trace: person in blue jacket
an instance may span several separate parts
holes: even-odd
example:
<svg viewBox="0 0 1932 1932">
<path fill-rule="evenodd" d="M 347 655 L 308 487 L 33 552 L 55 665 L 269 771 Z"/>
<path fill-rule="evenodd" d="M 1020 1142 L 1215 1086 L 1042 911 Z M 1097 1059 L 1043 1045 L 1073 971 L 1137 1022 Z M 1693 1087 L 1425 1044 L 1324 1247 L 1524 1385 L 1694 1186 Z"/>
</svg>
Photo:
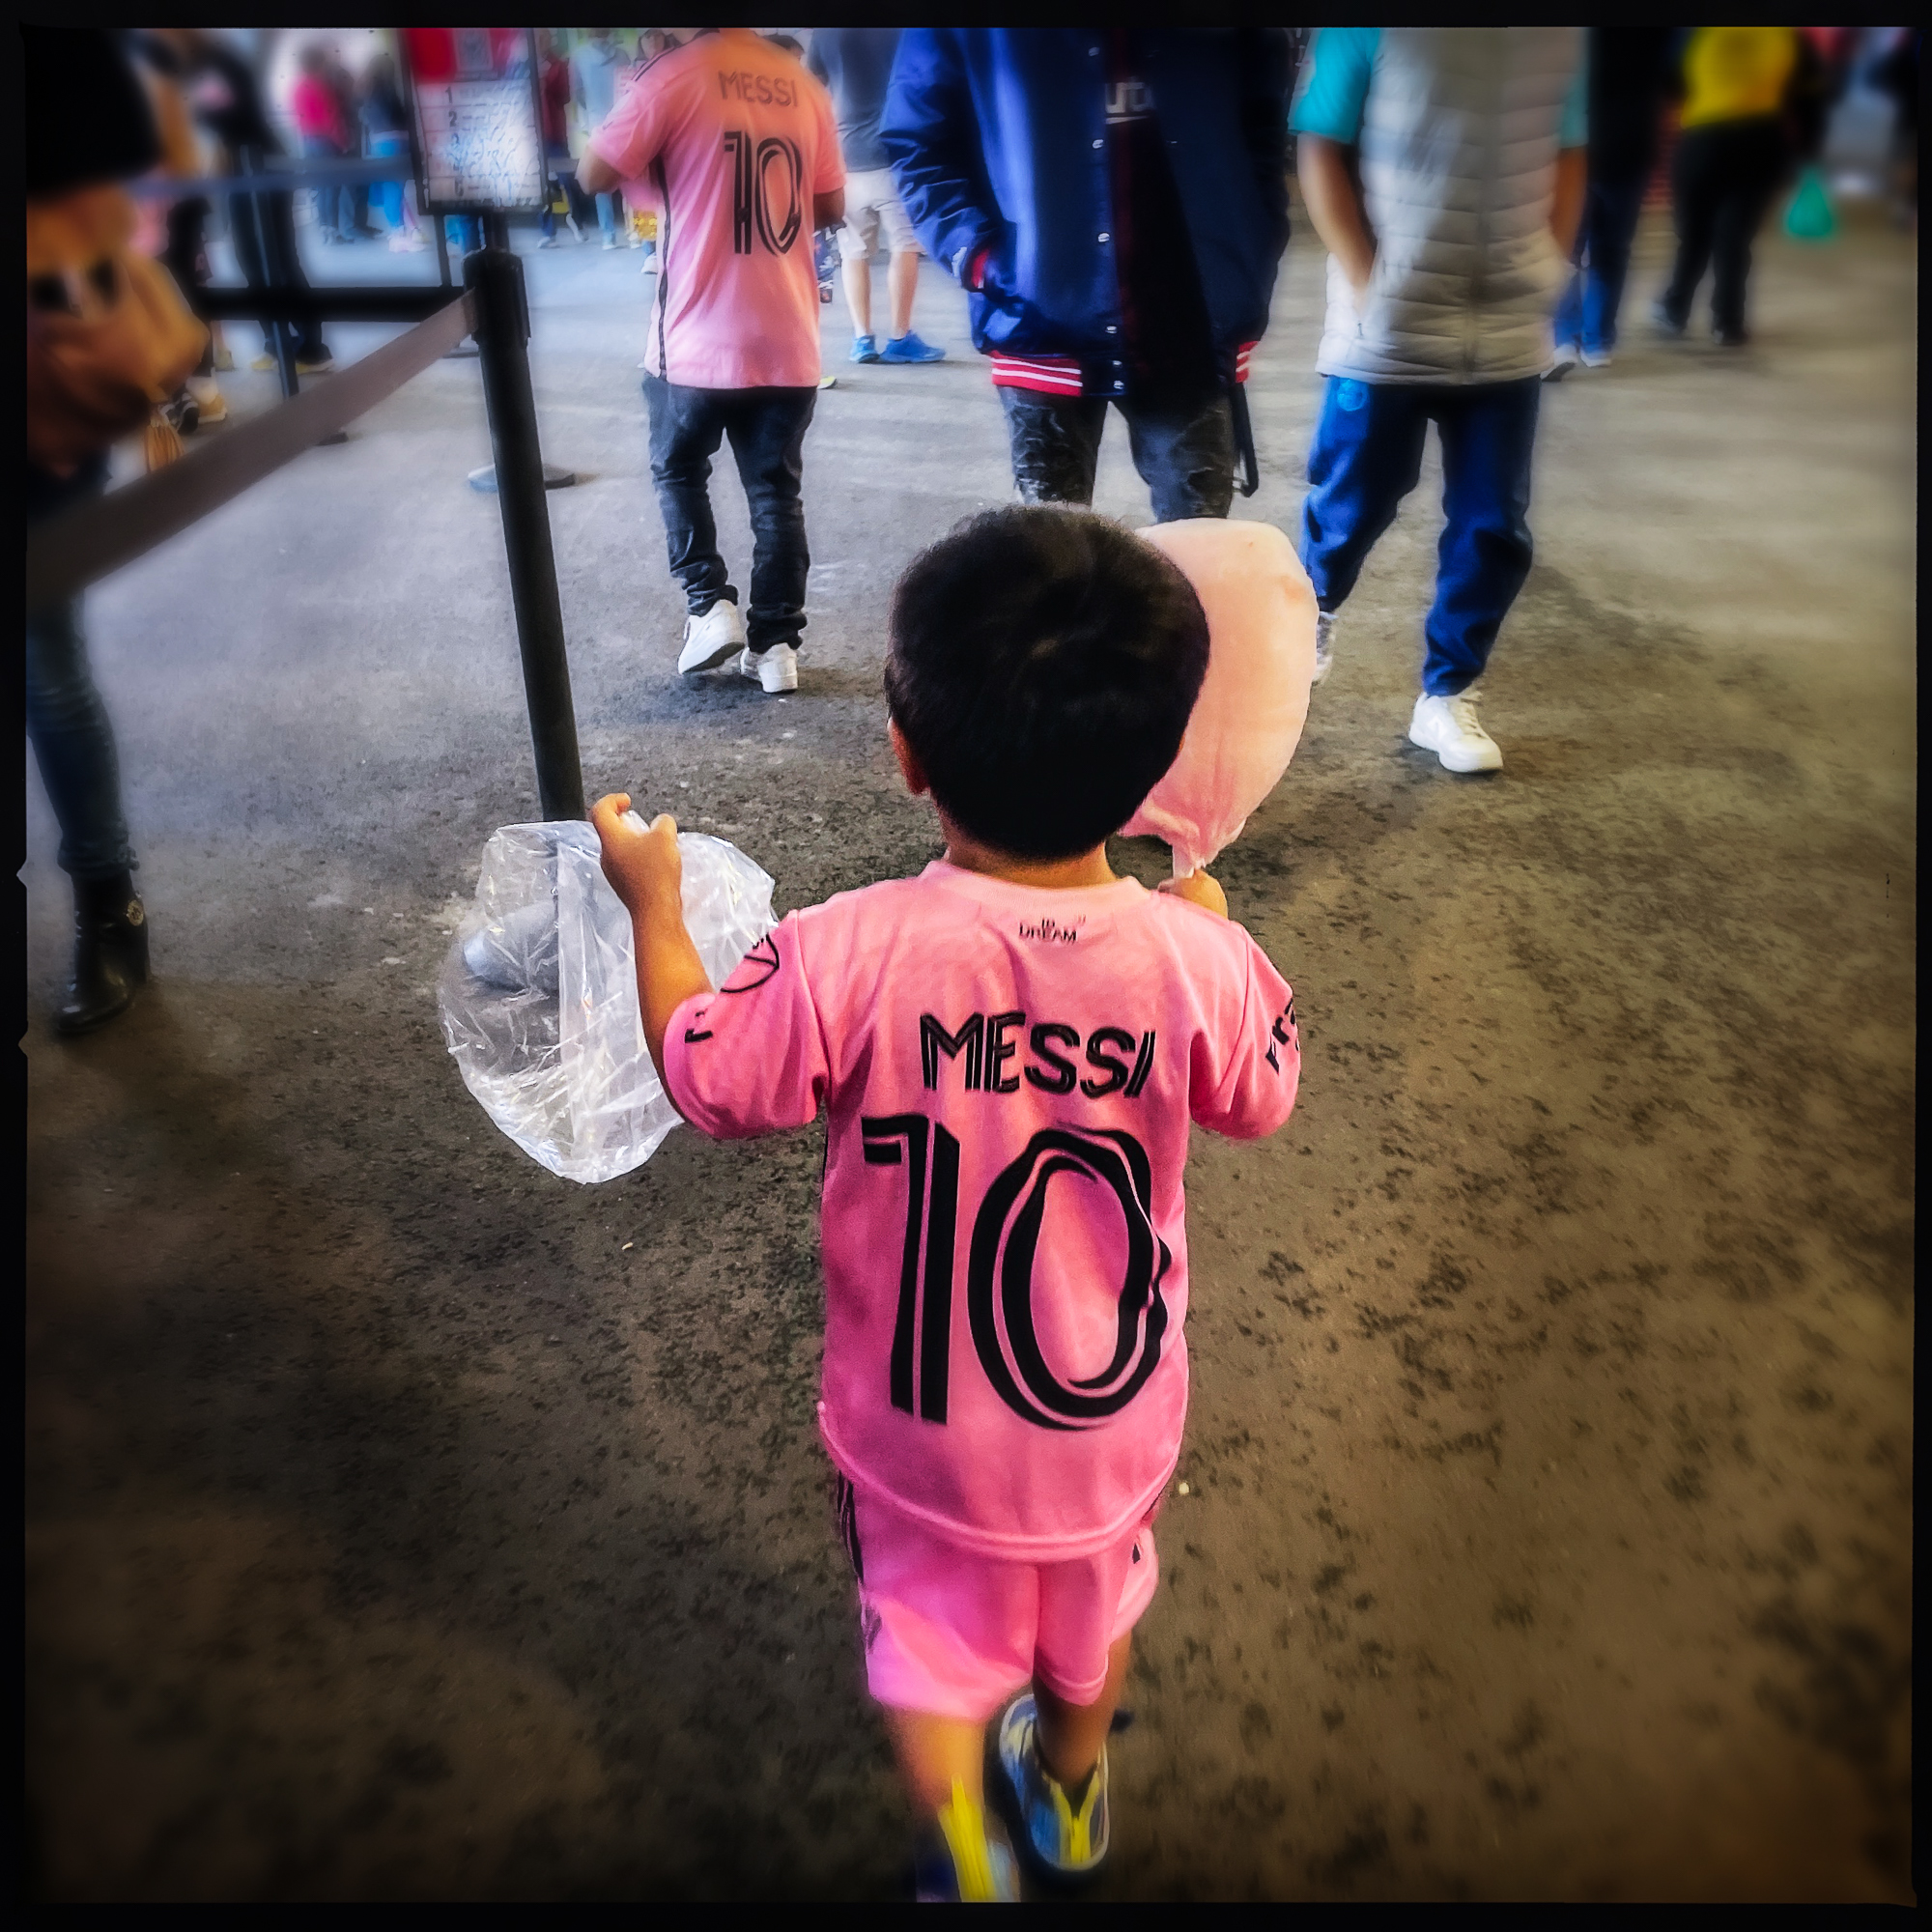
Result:
<svg viewBox="0 0 1932 1932">
<path fill-rule="evenodd" d="M 1258 487 L 1253 443 L 1242 389 L 1249 353 L 1265 330 L 1279 260 L 1287 242 L 1286 123 L 1291 59 L 1286 32 L 1275 29 L 906 29 L 878 129 L 903 203 L 928 252 L 969 289 L 973 345 L 989 359 L 1008 422 L 1016 488 L 1024 502 L 1090 503 L 1109 403 L 1126 417 L 1133 458 L 1160 521 L 1228 514 L 1239 450 L 1245 495 Z"/>
</svg>

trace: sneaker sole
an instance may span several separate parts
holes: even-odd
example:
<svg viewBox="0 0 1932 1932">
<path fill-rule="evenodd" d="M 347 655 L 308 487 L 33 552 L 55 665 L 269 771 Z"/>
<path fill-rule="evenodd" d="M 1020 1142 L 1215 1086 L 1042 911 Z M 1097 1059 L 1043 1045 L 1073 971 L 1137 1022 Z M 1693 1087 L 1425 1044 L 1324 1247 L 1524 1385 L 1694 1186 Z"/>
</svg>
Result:
<svg viewBox="0 0 1932 1932">
<path fill-rule="evenodd" d="M 1498 771 L 1503 767 L 1500 755 L 1492 762 L 1468 763 L 1456 760 L 1428 741 L 1410 733 L 1408 739 L 1410 744 L 1435 755 L 1445 769 L 1458 775 L 1482 775 Z"/>
<path fill-rule="evenodd" d="M 680 674 L 693 675 L 718 668 L 745 649 L 743 641 L 727 639 L 701 658 L 689 661 L 681 654 L 678 667 Z"/>
</svg>

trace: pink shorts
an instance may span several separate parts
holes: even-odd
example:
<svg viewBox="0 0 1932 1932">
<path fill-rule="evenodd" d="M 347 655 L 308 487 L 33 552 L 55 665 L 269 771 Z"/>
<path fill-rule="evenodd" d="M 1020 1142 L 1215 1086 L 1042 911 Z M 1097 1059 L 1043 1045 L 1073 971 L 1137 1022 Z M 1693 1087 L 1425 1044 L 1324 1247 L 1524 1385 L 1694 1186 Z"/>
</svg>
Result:
<svg viewBox="0 0 1932 1932">
<path fill-rule="evenodd" d="M 1153 1596 L 1158 1575 L 1151 1518 L 1110 1549 L 1086 1557 L 1042 1564 L 969 1552 L 874 1494 L 858 1491 L 841 1476 L 838 1484 L 838 1525 L 857 1578 L 869 1690 L 885 1706 L 975 1721 L 987 1719 L 1009 1694 L 1036 1679 L 1070 1704 L 1092 1704 L 1104 1689 L 1109 1649 L 1136 1624 Z"/>
</svg>

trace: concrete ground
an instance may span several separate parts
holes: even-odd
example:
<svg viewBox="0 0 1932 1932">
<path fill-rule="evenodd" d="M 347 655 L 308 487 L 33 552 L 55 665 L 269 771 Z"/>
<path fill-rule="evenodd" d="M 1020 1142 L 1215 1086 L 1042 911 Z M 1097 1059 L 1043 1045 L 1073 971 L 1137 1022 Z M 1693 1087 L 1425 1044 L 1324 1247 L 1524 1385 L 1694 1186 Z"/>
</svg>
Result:
<svg viewBox="0 0 1932 1932">
<path fill-rule="evenodd" d="M 1437 521 L 1435 470 L 1371 560 L 1293 767 L 1221 867 L 1232 906 L 1295 982 L 1306 1063 L 1295 1119 L 1260 1147 L 1198 1140 L 1190 1173 L 1195 1408 L 1115 1762 L 1117 1897 L 1908 1899 L 1914 949 L 1915 244 L 1872 222 L 1813 252 L 1766 239 L 1747 354 L 1647 338 L 1663 236 L 1646 228 L 1618 362 L 1545 394 L 1533 575 L 1495 652 L 1486 714 L 1509 759 L 1495 781 L 1456 781 L 1403 743 Z M 27 1768 L 34 1882 L 48 1898 L 891 1896 L 907 1830 L 872 1711 L 812 1421 L 820 1298 L 813 1231 L 820 1131 L 738 1147 L 678 1133 L 638 1173 L 595 1190 L 552 1179 L 489 1125 L 441 1047 L 431 987 L 489 832 L 534 810 L 497 502 L 463 486 L 489 455 L 476 364 L 446 361 L 355 428 L 90 593 L 87 622 L 121 740 L 157 980 L 124 1022 L 77 1045 L 49 1036 L 69 917 L 45 802 L 29 776 Z M 667 578 L 636 390 L 646 290 L 635 256 L 582 249 L 530 257 L 546 452 L 587 477 L 551 499 L 587 778 L 735 840 L 777 876 L 781 909 L 924 863 L 934 821 L 898 790 L 882 734 L 881 633 L 893 576 L 915 547 L 1009 491 L 1000 416 L 950 285 L 928 273 L 918 325 L 957 357 L 935 370 L 847 369 L 838 312 L 809 456 L 812 625 L 797 696 L 673 675 L 680 609 Z M 1294 241 L 1252 386 L 1264 482 L 1236 515 L 1293 523 L 1314 407 L 1319 254 Z M 1115 425 L 1098 506 L 1148 520 Z M 719 486 L 728 554 L 747 557 L 736 481 Z M 231 380 L 239 413 L 272 402 L 270 378 Z M 1166 854 L 1137 840 L 1116 862 L 1151 880 Z"/>
</svg>

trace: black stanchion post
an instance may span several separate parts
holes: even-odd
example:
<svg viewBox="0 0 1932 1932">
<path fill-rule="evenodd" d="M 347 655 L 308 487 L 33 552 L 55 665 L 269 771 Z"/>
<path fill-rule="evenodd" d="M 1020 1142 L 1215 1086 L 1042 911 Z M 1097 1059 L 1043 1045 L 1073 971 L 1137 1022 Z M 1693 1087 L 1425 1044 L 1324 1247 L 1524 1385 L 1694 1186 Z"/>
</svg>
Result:
<svg viewBox="0 0 1932 1932">
<path fill-rule="evenodd" d="M 484 247 L 464 257 L 464 282 L 476 296 L 478 343 L 536 765 L 540 808 L 545 820 L 585 818 L 586 810 L 527 354 L 528 325 L 523 268 L 498 233 L 491 233 Z"/>
</svg>

